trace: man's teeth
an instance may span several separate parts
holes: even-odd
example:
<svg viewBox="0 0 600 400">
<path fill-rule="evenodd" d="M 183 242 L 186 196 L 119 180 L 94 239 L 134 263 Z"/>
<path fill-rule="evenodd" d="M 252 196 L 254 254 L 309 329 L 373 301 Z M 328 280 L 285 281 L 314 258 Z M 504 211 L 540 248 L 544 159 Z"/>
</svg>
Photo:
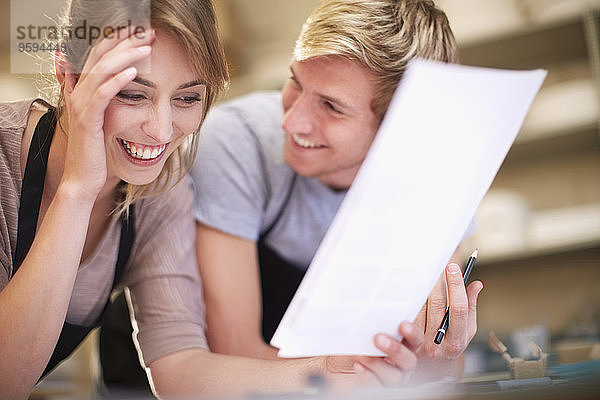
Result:
<svg viewBox="0 0 600 400">
<path fill-rule="evenodd" d="M 137 159 L 148 160 L 154 159 L 161 155 L 165 149 L 167 145 L 155 146 L 147 146 L 139 144 L 135 144 L 124 140 L 120 140 L 124 148 L 128 153 L 128 154 Z"/>
<path fill-rule="evenodd" d="M 292 134 L 292 137 L 295 143 L 302 147 L 307 148 L 313 148 L 322 147 L 322 145 L 312 142 L 300 137 L 300 136 L 296 134 Z"/>
</svg>

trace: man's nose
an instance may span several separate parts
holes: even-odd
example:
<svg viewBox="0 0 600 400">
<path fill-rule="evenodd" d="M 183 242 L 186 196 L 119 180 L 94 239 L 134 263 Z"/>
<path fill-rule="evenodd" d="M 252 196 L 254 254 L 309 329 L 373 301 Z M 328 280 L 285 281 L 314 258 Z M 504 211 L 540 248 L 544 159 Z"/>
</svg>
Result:
<svg viewBox="0 0 600 400">
<path fill-rule="evenodd" d="M 289 134 L 309 134 L 313 129 L 313 116 L 308 99 L 301 94 L 285 112 L 281 127 Z"/>
</svg>

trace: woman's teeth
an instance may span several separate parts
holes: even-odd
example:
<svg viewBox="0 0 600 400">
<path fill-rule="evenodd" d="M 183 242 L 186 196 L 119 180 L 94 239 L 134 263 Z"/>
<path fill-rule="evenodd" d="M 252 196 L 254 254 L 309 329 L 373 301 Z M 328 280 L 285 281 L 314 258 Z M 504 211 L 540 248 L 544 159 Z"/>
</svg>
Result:
<svg viewBox="0 0 600 400">
<path fill-rule="evenodd" d="M 162 154 L 166 148 L 166 145 L 155 146 L 151 146 L 130 142 L 123 139 L 120 139 L 123 146 L 126 151 L 130 155 L 134 158 L 144 160 L 151 160 L 156 158 Z"/>
<path fill-rule="evenodd" d="M 300 137 L 300 136 L 296 134 L 292 134 L 292 137 L 295 143 L 302 147 L 307 148 L 315 148 L 322 147 L 322 145 L 312 142 Z"/>
</svg>

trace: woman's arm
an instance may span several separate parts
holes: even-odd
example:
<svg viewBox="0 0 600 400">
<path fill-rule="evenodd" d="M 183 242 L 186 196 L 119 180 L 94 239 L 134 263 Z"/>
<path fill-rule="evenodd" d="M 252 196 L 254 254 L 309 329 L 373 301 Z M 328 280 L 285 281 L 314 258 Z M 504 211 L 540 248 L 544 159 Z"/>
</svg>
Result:
<svg viewBox="0 0 600 400">
<path fill-rule="evenodd" d="M 54 193 L 45 193 L 51 200 L 38 226 L 36 236 L 28 253 L 18 271 L 0 293 L 0 389 L 0 393 L 8 398 L 26 398 L 44 370 L 57 342 L 65 318 L 88 230 L 93 207 L 106 182 L 106 168 L 103 126 L 104 110 L 116 93 L 136 76 L 126 66 L 148 55 L 136 50 L 138 46 L 150 43 L 152 38 L 126 40 L 122 38 L 103 41 L 93 49 L 78 80 L 65 60 L 57 60 L 57 76 L 62 86 L 67 106 L 67 117 L 64 122 L 69 133 L 57 131 L 54 138 L 46 177 L 55 176 L 59 182 Z"/>
<path fill-rule="evenodd" d="M 262 303 L 256 242 L 236 237 L 208 227 L 197 223 L 197 237 L 196 248 L 200 273 L 203 283 L 207 323 L 207 336 L 212 352 L 267 359 L 277 359 L 277 349 L 265 343 L 261 334 Z"/>
<path fill-rule="evenodd" d="M 281 360 L 263 360 L 211 353 L 205 350 L 195 349 L 175 353 L 154 361 L 150 367 L 156 392 L 161 398 L 183 398 L 197 396 L 238 396 L 253 393 L 275 393 L 299 391 L 307 387 L 310 374 L 323 375 L 325 371 L 325 363 L 322 358 Z"/>
<path fill-rule="evenodd" d="M 150 227 L 148 236 L 142 228 L 140 241 L 146 244 L 135 252 L 135 259 L 143 260 L 139 268 L 132 267 L 128 281 L 131 290 L 129 300 L 138 330 L 135 336 L 141 356 L 150 369 L 155 389 L 160 396 L 174 397 L 197 396 L 233 396 L 241 394 L 297 391 L 306 388 L 310 375 L 319 375 L 327 379 L 329 385 L 349 389 L 358 385 L 386 383 L 385 376 L 408 376 L 416 364 L 415 350 L 422 344 L 423 333 L 416 328 L 409 332 L 401 326 L 404 339 L 401 343 L 389 337 L 392 347 L 383 348 L 380 340 L 384 335 L 378 335 L 374 344 L 388 356 L 384 359 L 380 357 L 369 360 L 368 368 L 357 367 L 359 361 L 354 357 L 315 357 L 311 358 L 267 360 L 212 353 L 203 348 L 205 344 L 198 269 L 193 253 L 195 249 L 192 242 L 187 242 L 196 228 L 185 195 L 186 185 L 177 194 L 153 216 L 149 211 L 141 221 Z M 224 254 L 235 253 L 231 248 L 221 249 L 206 245 L 217 257 L 222 250 Z M 242 277 L 231 273 L 230 279 L 245 284 Z M 170 255 L 166 260 L 175 264 L 167 265 L 158 261 L 163 260 L 166 253 Z M 171 247 L 165 243 L 164 236 L 178 246 Z M 255 324 L 255 332 L 259 335 L 259 323 Z"/>
<path fill-rule="evenodd" d="M 35 239 L 29 252 L 18 271 L 0 293 L 0 355 L 0 392 L 8 398 L 26 398 L 42 373 L 54 349 L 64 321 L 83 247 L 93 201 L 82 195 L 78 188 L 64 184 L 59 188 L 39 228 Z"/>
<path fill-rule="evenodd" d="M 415 351 L 422 343 L 423 334 L 410 323 L 403 323 L 398 329 L 404 336 L 402 343 L 390 338 L 389 346 L 383 348 L 381 340 L 385 335 L 378 335 L 375 340 L 375 345 L 387 355 L 385 359 L 381 357 L 362 357 L 362 360 L 348 356 L 269 360 L 253 359 L 213 353 L 199 349 L 180 351 L 160 358 L 149 364 L 156 394 L 163 398 L 182 398 L 198 396 L 220 396 L 227 397 L 259 393 L 273 393 L 296 392 L 311 388 L 310 377 L 319 376 L 325 379 L 324 383 L 330 390 L 344 392 L 360 387 L 385 384 L 396 385 L 404 383 L 411 375 L 417 363 Z"/>
</svg>

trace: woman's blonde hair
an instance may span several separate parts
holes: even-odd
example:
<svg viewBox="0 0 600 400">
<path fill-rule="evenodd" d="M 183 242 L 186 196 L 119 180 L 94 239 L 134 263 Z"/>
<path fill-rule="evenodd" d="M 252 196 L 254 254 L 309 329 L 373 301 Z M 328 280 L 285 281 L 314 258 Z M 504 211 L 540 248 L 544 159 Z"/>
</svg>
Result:
<svg viewBox="0 0 600 400">
<path fill-rule="evenodd" d="M 382 118 L 410 59 L 418 57 L 453 63 L 458 63 L 458 52 L 456 42 L 445 13 L 429 0 L 322 0 L 306 21 L 296 43 L 295 52 L 295 60 L 300 61 L 313 57 L 331 55 L 338 55 L 357 60 L 375 75 L 376 94 L 370 106 L 377 117 Z"/>
<path fill-rule="evenodd" d="M 202 120 L 221 91 L 225 89 L 229 79 L 227 65 L 222 46 L 219 39 L 214 9 L 210 0 L 71 0 L 66 8 L 61 27 L 63 32 L 71 31 L 82 26 L 99 28 L 99 37 L 82 40 L 71 35 L 61 38 L 64 42 L 65 57 L 75 71 L 81 71 L 88 57 L 91 47 L 103 38 L 103 34 L 112 32 L 109 28 L 130 25 L 144 27 L 150 25 L 154 28 L 162 29 L 174 35 L 189 56 L 190 62 L 196 73 L 206 83 L 206 93 L 204 98 Z M 157 179 L 151 183 L 141 186 L 129 184 L 124 185 L 123 195 L 116 209 L 118 213 L 126 211 L 135 201 L 164 192 L 182 179 L 192 166 L 198 143 L 199 127 L 192 135 L 170 155 Z M 65 110 L 64 98 L 60 92 L 57 104 L 57 111 L 60 116 Z"/>
</svg>

